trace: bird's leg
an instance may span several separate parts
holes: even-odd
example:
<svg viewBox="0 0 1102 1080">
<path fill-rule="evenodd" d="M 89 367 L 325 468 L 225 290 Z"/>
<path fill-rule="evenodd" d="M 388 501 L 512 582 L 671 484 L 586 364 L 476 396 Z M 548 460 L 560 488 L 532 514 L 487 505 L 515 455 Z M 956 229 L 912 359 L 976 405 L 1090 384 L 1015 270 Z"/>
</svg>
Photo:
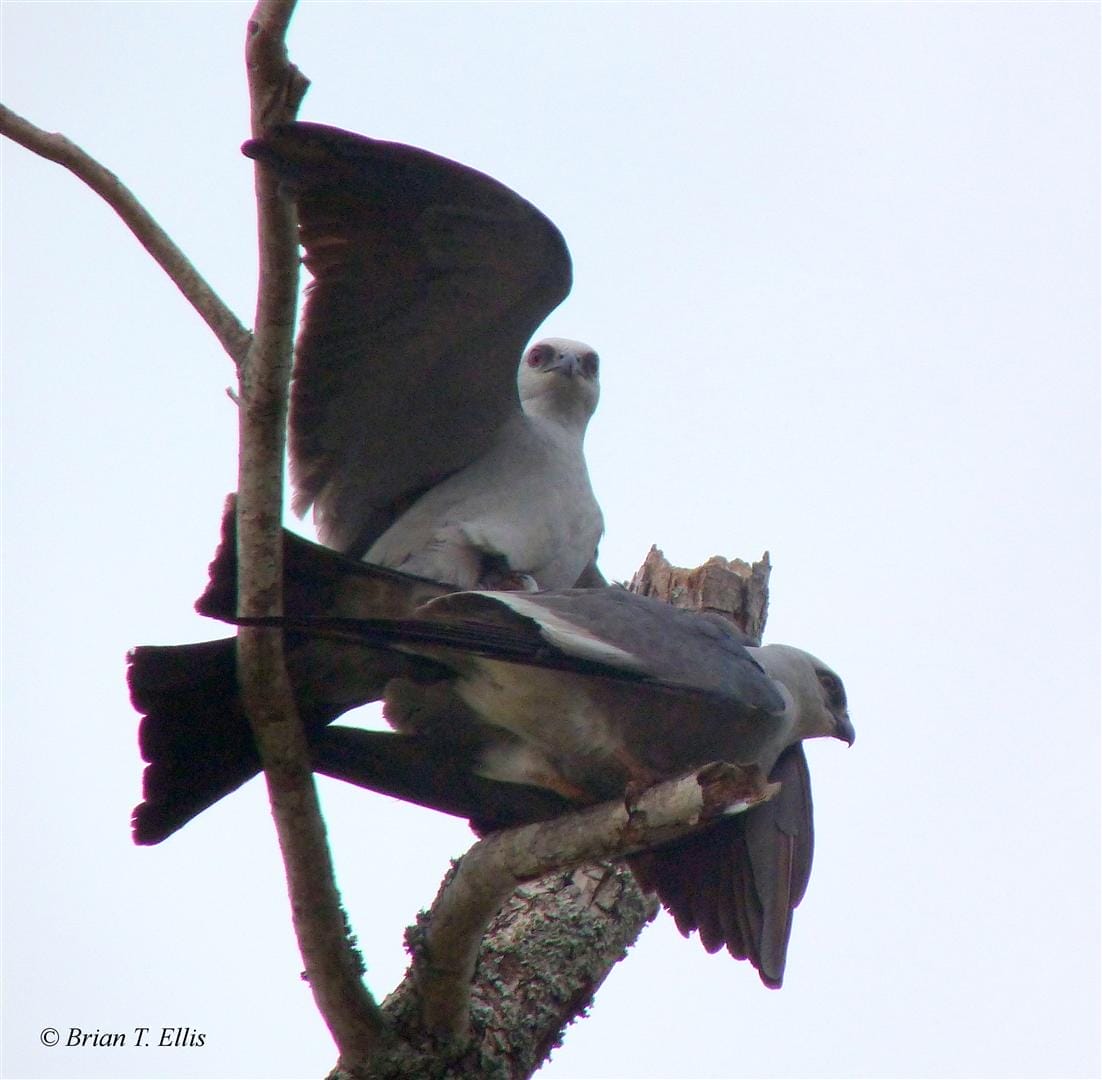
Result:
<svg viewBox="0 0 1102 1080">
<path fill-rule="evenodd" d="M 530 574 L 512 569 L 503 555 L 495 553 L 482 553 L 478 588 L 493 591 L 516 591 L 535 592 L 539 590 L 539 586 L 534 577 Z"/>
<path fill-rule="evenodd" d="M 479 588 L 494 591 L 515 591 L 536 592 L 540 590 L 538 584 L 532 576 L 526 573 L 510 571 L 498 574 L 491 574 L 480 580 Z"/>
<path fill-rule="evenodd" d="M 531 772 L 524 782 L 540 787 L 553 792 L 572 802 L 584 805 L 593 803 L 593 796 L 581 788 L 574 784 L 560 773 L 548 769 Z"/>
<path fill-rule="evenodd" d="M 614 757 L 626 774 L 627 778 L 624 791 L 624 801 L 629 813 L 643 792 L 661 781 L 662 777 L 632 755 L 623 744 L 613 750 Z"/>
</svg>

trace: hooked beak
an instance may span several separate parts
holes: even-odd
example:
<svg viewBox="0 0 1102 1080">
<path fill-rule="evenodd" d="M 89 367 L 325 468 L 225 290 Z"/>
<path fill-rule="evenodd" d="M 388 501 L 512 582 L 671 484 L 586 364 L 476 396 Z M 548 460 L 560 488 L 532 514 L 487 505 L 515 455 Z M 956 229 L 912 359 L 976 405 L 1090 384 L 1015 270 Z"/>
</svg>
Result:
<svg viewBox="0 0 1102 1080">
<path fill-rule="evenodd" d="M 544 369 L 549 372 L 557 372 L 571 379 L 580 372 L 579 360 L 573 353 L 563 352 L 554 358 L 552 362 Z"/>
<path fill-rule="evenodd" d="M 855 740 L 855 731 L 847 712 L 835 716 L 835 727 L 833 736 L 846 742 L 848 746 L 852 746 Z"/>
</svg>

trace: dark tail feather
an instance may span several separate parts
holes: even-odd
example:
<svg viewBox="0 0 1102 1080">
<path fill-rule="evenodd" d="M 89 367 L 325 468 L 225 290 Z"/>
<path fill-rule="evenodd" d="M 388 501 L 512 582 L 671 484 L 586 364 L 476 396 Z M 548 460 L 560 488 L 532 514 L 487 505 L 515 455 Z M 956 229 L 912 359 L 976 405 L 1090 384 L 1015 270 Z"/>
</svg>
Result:
<svg viewBox="0 0 1102 1080">
<path fill-rule="evenodd" d="M 258 772 L 259 762 L 238 692 L 234 638 L 177 646 L 140 646 L 129 654 L 128 679 L 132 703 L 141 716 L 138 745 L 147 764 L 143 779 L 143 802 L 133 811 L 133 837 L 138 844 L 156 844 Z M 448 591 L 435 583 L 354 560 L 284 531 L 286 610 L 296 615 L 371 618 L 408 616 L 417 605 Z M 287 634 L 286 643 L 287 666 L 303 722 L 311 736 L 345 711 L 379 698 L 388 678 L 409 670 L 413 660 L 359 645 Z M 210 567 L 210 583 L 196 606 L 200 613 L 216 617 L 232 615 L 236 607 L 236 564 L 235 499 L 230 496 L 223 519 L 221 544 Z"/>
<path fill-rule="evenodd" d="M 419 605 L 453 590 L 432 581 L 357 560 L 298 536 L 283 529 L 284 590 L 284 614 L 295 617 L 406 618 Z M 220 619 L 232 618 L 237 611 L 236 495 L 227 497 L 222 523 L 220 544 L 208 571 L 208 586 L 196 604 L 196 610 L 203 615 Z"/>
<path fill-rule="evenodd" d="M 236 679 L 235 638 L 175 646 L 141 646 L 130 652 L 128 678 L 133 706 L 143 715 L 139 725 L 139 749 L 147 764 L 143 777 L 143 802 L 133 811 L 132 824 L 135 843 L 155 845 L 256 774 L 261 767 L 249 724 L 243 710 Z M 319 730 L 360 700 L 350 702 L 316 698 L 308 679 L 296 684 L 300 713 L 308 734 Z M 292 669 L 309 665 L 309 652 L 319 647 L 312 642 L 288 643 Z M 359 696 L 365 701 L 376 698 L 382 687 L 365 676 Z"/>
<path fill-rule="evenodd" d="M 411 735 L 330 725 L 311 740 L 315 770 L 323 774 L 455 816 L 467 818 L 479 834 L 554 817 L 572 809 L 571 804 L 553 792 L 534 787 L 485 779 L 475 773 L 480 749 L 472 743 L 446 744 L 436 737 L 430 740 Z"/>
<path fill-rule="evenodd" d="M 139 748 L 147 765 L 143 777 L 143 802 L 135 809 L 132 820 L 135 843 L 156 844 L 253 775 L 259 766 L 249 727 L 240 705 L 235 670 L 235 639 L 231 638 L 190 645 L 138 647 L 129 654 L 128 680 L 133 706 L 143 714 L 139 727 Z"/>
<path fill-rule="evenodd" d="M 156 844 L 256 774 L 261 766 L 237 687 L 235 638 L 187 645 L 137 647 L 129 656 L 128 679 L 133 707 L 143 714 L 139 726 L 139 748 L 147 764 L 143 778 L 143 802 L 135 809 L 132 820 L 134 839 L 137 844 Z M 379 699 L 388 680 L 398 674 L 409 674 L 419 662 L 404 656 L 340 642 L 288 635 L 286 643 L 287 667 L 308 740 L 313 741 L 335 718 L 352 708 Z"/>
</svg>

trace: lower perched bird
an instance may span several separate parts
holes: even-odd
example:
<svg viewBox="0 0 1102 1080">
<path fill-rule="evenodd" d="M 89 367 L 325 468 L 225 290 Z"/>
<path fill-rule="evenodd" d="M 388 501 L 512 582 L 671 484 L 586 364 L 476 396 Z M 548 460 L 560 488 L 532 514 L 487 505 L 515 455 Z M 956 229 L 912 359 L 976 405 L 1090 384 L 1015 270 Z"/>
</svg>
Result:
<svg viewBox="0 0 1102 1080">
<path fill-rule="evenodd" d="M 715 760 L 757 766 L 783 787 L 771 801 L 683 840 L 633 856 L 630 862 L 645 887 L 655 889 L 685 934 L 697 929 L 705 946 L 750 959 L 768 986 L 781 985 L 792 913 L 807 884 L 812 852 L 810 788 L 800 740 L 821 735 L 854 740 L 841 681 L 827 666 L 803 651 L 782 645 L 755 646 L 719 616 L 689 612 L 615 588 L 536 593 L 474 592 L 431 596 L 435 586 L 345 558 L 302 541 L 293 548 L 287 604 L 291 654 L 309 657 L 290 668 L 318 771 L 470 819 L 482 831 L 538 820 L 571 808 L 623 796 L 628 786 L 656 782 Z M 255 750 L 229 685 L 212 679 L 183 686 L 202 645 L 135 649 L 129 673 L 133 701 L 144 715 L 139 736 L 146 761 L 145 801 L 134 814 L 138 842 L 154 842 L 257 770 Z M 327 726 L 358 695 L 381 696 L 393 734 Z M 225 544 L 199 610 L 233 620 Z M 394 617 L 378 618 L 378 596 L 389 591 Z M 203 779 L 206 801 L 193 798 L 195 774 Z"/>
</svg>

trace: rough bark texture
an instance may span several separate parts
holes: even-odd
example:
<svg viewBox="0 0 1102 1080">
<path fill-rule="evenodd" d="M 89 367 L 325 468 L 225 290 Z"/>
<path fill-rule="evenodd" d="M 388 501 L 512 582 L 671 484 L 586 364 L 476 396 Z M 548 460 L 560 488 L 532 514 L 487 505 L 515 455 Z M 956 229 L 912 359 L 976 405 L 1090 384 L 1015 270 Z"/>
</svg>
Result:
<svg viewBox="0 0 1102 1080">
<path fill-rule="evenodd" d="M 666 781 L 629 796 L 528 825 L 489 834 L 463 857 L 438 894 L 413 950 L 413 977 L 420 1000 L 421 1023 L 427 1030 L 460 1038 L 469 1034 L 473 978 L 486 931 L 517 886 L 588 863 L 605 863 L 685 836 L 719 816 L 740 811 L 770 799 L 778 789 L 756 767 L 714 762 L 681 777 Z"/>
<path fill-rule="evenodd" d="M 362 1069 L 334 1071 L 331 1079 L 386 1080 L 415 1077 L 427 1080 L 520 1080 L 531 1076 L 562 1039 L 566 1027 L 586 1012 L 603 981 L 659 910 L 655 899 L 642 893 L 626 865 L 618 861 L 590 863 L 516 887 L 492 921 L 481 945 L 472 983 L 469 1038 L 432 1036 L 424 1024 L 415 963 L 382 1007 L 396 1037 L 375 1053 Z M 674 567 L 653 547 L 631 583 L 632 591 L 661 598 L 680 607 L 718 612 L 759 641 L 766 618 L 769 570 L 768 555 L 754 565 L 715 557 L 693 570 Z M 407 932 L 407 946 L 416 959 L 430 932 L 430 916 L 423 913 Z M 455 872 L 454 866 L 440 888 L 446 890 Z"/>
<path fill-rule="evenodd" d="M 697 568 L 689 569 L 672 566 L 657 547 L 653 545 L 643 564 L 633 577 L 630 586 L 632 592 L 661 599 L 680 608 L 712 612 L 729 619 L 758 643 L 762 640 L 768 605 L 768 581 L 771 567 L 768 552 L 763 553 L 761 560 L 750 564 L 740 559 L 728 560 L 720 556 L 713 556 Z"/>
<path fill-rule="evenodd" d="M 366 1070 L 333 1074 L 391 1080 L 415 1077 L 427 1080 L 469 1080 L 474 1077 L 513 1080 L 530 1076 L 560 1040 L 563 1027 L 584 1012 L 601 983 L 658 908 L 654 901 L 643 897 L 626 867 L 619 865 L 587 866 L 551 874 L 516 889 L 491 923 L 481 949 L 473 983 L 470 1039 L 450 1039 L 431 1036 L 422 1024 L 419 994 L 410 974 L 384 1004 L 384 1012 L 393 1024 L 396 1042 L 373 1056 Z M 406 932 L 411 952 L 422 947 L 427 916 Z"/>
</svg>

